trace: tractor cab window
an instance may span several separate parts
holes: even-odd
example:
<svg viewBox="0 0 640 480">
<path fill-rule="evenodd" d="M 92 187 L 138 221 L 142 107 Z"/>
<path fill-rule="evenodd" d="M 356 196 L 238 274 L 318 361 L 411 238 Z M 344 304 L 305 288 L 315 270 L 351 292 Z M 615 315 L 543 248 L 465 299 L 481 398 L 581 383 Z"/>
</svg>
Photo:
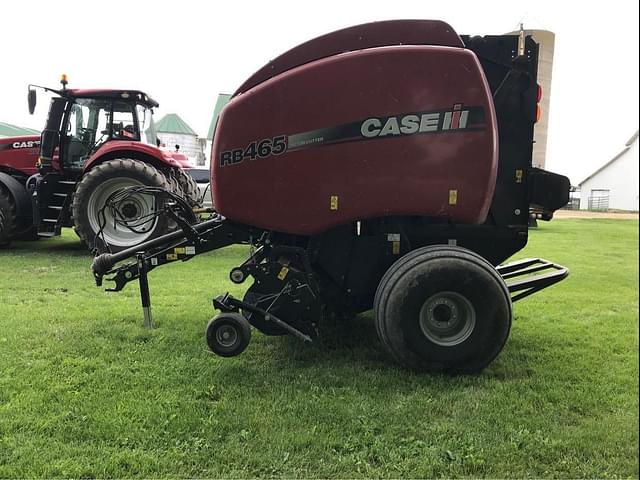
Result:
<svg viewBox="0 0 640 480">
<path fill-rule="evenodd" d="M 157 146 L 157 134 L 151 109 L 141 105 L 137 105 L 136 108 L 139 130 L 141 135 L 141 141 L 147 144 Z"/>
<path fill-rule="evenodd" d="M 128 103 L 115 101 L 113 105 L 113 119 L 112 138 L 120 140 L 140 140 L 139 130 L 134 120 L 134 116 L 133 105 Z"/>
<path fill-rule="evenodd" d="M 61 141 L 62 151 L 62 163 L 65 169 L 76 170 L 81 170 L 85 162 L 94 150 L 108 138 L 108 120 L 110 112 L 110 102 L 102 100 L 86 99 L 79 98 L 75 100 L 69 109 Z"/>
</svg>

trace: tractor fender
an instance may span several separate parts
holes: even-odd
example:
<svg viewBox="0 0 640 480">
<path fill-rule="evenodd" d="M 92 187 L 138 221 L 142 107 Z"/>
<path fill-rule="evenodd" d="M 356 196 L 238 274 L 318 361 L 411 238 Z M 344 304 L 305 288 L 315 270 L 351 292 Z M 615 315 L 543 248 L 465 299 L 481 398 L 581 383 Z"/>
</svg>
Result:
<svg viewBox="0 0 640 480">
<path fill-rule="evenodd" d="M 16 209 L 16 217 L 20 219 L 31 219 L 33 216 L 32 204 L 31 199 L 24 185 L 14 178 L 6 173 L 0 172 L 0 185 L 1 185 L 7 188 L 14 200 Z"/>
<path fill-rule="evenodd" d="M 154 146 L 135 141 L 128 141 L 114 140 L 106 143 L 99 148 L 87 161 L 84 166 L 85 173 L 99 163 L 108 160 L 116 158 L 132 158 L 142 160 L 161 168 L 182 168 L 182 162 L 172 156 L 172 152 L 168 152 Z"/>
</svg>

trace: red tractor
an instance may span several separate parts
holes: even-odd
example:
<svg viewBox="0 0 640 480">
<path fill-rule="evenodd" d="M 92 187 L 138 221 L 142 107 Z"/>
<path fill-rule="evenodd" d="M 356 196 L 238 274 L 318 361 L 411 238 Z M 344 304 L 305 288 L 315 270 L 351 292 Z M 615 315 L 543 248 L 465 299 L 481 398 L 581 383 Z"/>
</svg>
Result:
<svg viewBox="0 0 640 480">
<path fill-rule="evenodd" d="M 138 278 L 146 323 L 151 321 L 147 272 L 160 266 L 236 243 L 251 245 L 250 257 L 229 272 L 232 283 L 250 283 L 241 300 L 225 293 L 212 302 L 220 313 L 207 324 L 206 336 L 210 349 L 221 356 L 236 356 L 248 346 L 252 327 L 267 335 L 291 335 L 308 342 L 320 335 L 327 317 L 343 319 L 374 308 L 376 329 L 382 345 L 397 362 L 412 369 L 456 373 L 479 372 L 497 357 L 506 342 L 512 322 L 512 303 L 564 279 L 568 269 L 540 258 L 501 264 L 527 244 L 530 209 L 542 212 L 545 220 L 568 201 L 569 181 L 566 177 L 532 167 L 533 134 L 541 92 L 537 84 L 538 44 L 525 34 L 475 37 L 460 36 L 446 23 L 426 19 L 369 23 L 334 32 L 299 45 L 258 70 L 239 87 L 219 116 L 213 143 L 211 177 L 215 184 L 213 202 L 219 215 L 204 222 L 187 221 L 189 213 L 183 206 L 171 216 L 181 229 L 121 252 L 96 256 L 92 268 L 98 286 L 108 274 L 116 292 Z"/>
<path fill-rule="evenodd" d="M 162 206 L 155 197 L 144 194 L 130 195 L 115 209 L 103 209 L 106 200 L 123 187 L 144 186 L 161 188 L 186 200 L 192 208 L 200 204 L 197 185 L 187 172 L 191 165 L 185 155 L 160 149 L 151 113 L 158 103 L 143 92 L 131 90 L 98 90 L 66 89 L 67 80 L 63 75 L 61 90 L 29 85 L 29 109 L 32 114 L 36 103 L 36 87 L 53 93 L 45 128 L 41 136 L 0 138 L 0 245 L 7 245 L 12 238 L 35 238 L 59 235 L 62 227 L 74 227 L 77 234 L 93 251 L 119 251 L 168 232 L 176 225 L 169 218 L 150 215 Z"/>
</svg>

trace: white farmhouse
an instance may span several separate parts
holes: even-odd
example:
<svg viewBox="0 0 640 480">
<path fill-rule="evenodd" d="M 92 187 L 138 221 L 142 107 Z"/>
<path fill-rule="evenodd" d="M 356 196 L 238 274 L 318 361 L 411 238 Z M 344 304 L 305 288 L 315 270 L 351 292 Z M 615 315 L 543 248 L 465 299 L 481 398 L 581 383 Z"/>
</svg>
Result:
<svg viewBox="0 0 640 480">
<path fill-rule="evenodd" d="M 613 209 L 639 211 L 639 168 L 638 131 L 626 142 L 624 149 L 604 165 L 580 183 L 581 196 L 580 209 L 599 210 Z"/>
</svg>

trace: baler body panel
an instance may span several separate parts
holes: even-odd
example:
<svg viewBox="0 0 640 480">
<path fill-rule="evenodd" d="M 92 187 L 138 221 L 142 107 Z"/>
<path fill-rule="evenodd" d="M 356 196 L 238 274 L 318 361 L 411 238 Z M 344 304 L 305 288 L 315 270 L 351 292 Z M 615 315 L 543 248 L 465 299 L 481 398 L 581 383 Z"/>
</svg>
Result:
<svg viewBox="0 0 640 480">
<path fill-rule="evenodd" d="M 212 159 L 212 181 L 216 210 L 233 221 L 266 229 L 301 235 L 313 235 L 352 221 L 395 215 L 415 215 L 445 218 L 457 223 L 476 224 L 485 220 L 494 191 L 498 156 L 496 118 L 490 91 L 477 57 L 469 50 L 453 47 L 408 45 L 366 49 L 329 57 L 300 66 L 270 79 L 234 98 L 222 111 L 214 140 Z M 266 140 L 277 146 L 286 141 L 285 151 L 252 159 L 252 144 Z"/>
<path fill-rule="evenodd" d="M 38 159 L 40 143 L 40 135 L 30 135 L 24 136 L 0 138 L 0 170 L 16 171 L 28 176 L 35 174 L 38 170 L 36 164 Z"/>
<path fill-rule="evenodd" d="M 464 43 L 452 27 L 443 21 L 435 20 L 392 20 L 375 22 L 353 26 L 326 34 L 303 43 L 287 51 L 265 65 L 248 78 L 235 92 L 234 96 L 246 91 L 270 78 L 307 63 L 346 52 L 384 46 L 401 45 L 436 45 L 443 46 L 464 47 Z"/>
</svg>

